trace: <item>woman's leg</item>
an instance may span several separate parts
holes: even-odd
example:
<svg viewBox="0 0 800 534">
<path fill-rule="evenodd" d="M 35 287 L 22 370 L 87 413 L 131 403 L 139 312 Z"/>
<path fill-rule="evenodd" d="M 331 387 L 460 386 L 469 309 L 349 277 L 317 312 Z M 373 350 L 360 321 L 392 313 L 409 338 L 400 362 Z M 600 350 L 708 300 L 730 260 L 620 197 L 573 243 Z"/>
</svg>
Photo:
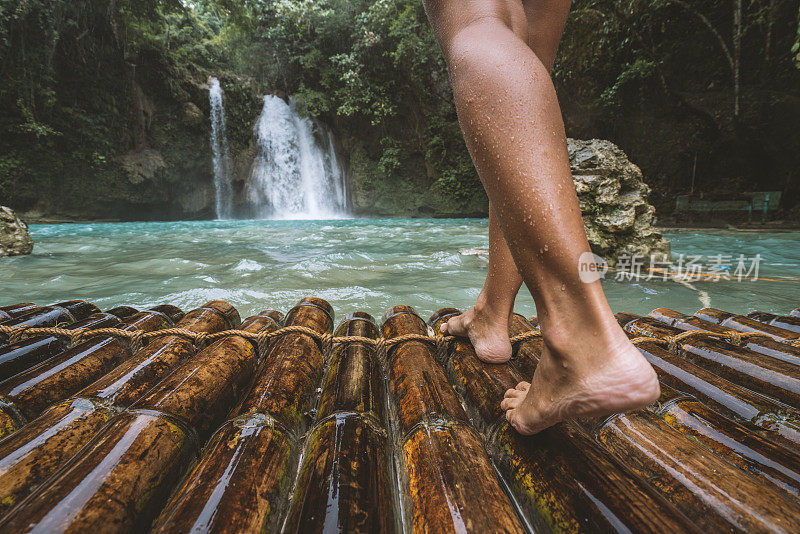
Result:
<svg viewBox="0 0 800 534">
<path fill-rule="evenodd" d="M 521 433 L 534 433 L 566 418 L 599 415 L 641 407 L 656 399 L 660 390 L 653 370 L 616 323 L 599 282 L 583 283 L 578 275 L 578 258 L 589 250 L 569 166 L 564 129 L 554 87 L 544 64 L 527 44 L 526 18 L 521 0 L 426 0 L 426 9 L 448 63 L 459 119 L 468 147 L 516 265 L 535 300 L 544 339 L 544 351 L 532 381 L 507 392 L 503 405 L 510 423 Z"/>
<path fill-rule="evenodd" d="M 501 231 L 493 209 L 489 207 L 489 265 L 487 277 L 475 305 L 465 313 L 452 318 L 440 327 L 443 334 L 469 337 L 479 358 L 490 363 L 501 363 L 510 359 L 512 350 L 507 334 L 516 296 L 522 284 L 522 280 Z M 548 71 L 552 72 L 559 43 L 569 10 L 569 3 L 561 0 L 523 0 L 527 31 L 527 44 L 540 59 Z"/>
<path fill-rule="evenodd" d="M 485 282 L 474 306 L 462 314 L 452 318 L 442 325 L 440 330 L 443 334 L 468 337 L 474 346 L 477 355 L 481 360 L 491 363 L 501 363 L 510 360 L 512 349 L 508 335 L 508 326 L 513 312 L 515 299 L 522 283 L 522 277 L 519 273 L 491 205 L 489 211 L 489 267 Z"/>
</svg>

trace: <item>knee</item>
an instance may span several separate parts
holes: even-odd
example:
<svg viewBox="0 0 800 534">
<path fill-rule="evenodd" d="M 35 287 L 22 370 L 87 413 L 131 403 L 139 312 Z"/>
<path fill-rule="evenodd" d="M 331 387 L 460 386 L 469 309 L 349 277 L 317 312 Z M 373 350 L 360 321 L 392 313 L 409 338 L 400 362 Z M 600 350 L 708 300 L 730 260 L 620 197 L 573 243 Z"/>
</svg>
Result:
<svg viewBox="0 0 800 534">
<path fill-rule="evenodd" d="M 442 41 L 442 47 L 446 60 L 451 67 L 467 61 L 502 61 L 508 54 L 513 52 L 519 45 L 526 46 L 527 32 L 525 27 L 514 27 L 501 18 L 492 15 L 479 17 L 472 20 L 452 33 L 447 41 Z"/>
<path fill-rule="evenodd" d="M 500 42 L 511 39 L 526 43 L 528 38 L 528 28 L 522 3 L 517 0 L 497 0 L 483 4 L 477 9 L 464 9 L 461 2 L 449 0 L 442 1 L 428 0 L 425 5 L 443 51 L 448 61 L 466 51 L 476 52 L 483 48 L 491 46 L 493 41 Z"/>
</svg>

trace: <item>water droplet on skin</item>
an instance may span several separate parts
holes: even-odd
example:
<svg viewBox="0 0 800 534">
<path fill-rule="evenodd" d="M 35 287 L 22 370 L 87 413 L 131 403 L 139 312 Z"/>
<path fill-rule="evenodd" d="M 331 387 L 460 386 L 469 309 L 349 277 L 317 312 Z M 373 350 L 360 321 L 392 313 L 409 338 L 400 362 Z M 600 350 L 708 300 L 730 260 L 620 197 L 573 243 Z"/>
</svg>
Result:
<svg viewBox="0 0 800 534">
<path fill-rule="evenodd" d="M 562 283 L 561 287 L 561 291 L 566 291 L 566 284 Z"/>
</svg>

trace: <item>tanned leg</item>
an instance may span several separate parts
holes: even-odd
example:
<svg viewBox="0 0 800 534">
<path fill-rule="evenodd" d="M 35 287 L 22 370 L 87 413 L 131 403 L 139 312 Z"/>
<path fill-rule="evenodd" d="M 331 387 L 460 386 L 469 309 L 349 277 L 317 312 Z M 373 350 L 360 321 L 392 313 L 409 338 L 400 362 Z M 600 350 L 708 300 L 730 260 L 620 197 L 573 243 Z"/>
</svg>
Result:
<svg viewBox="0 0 800 534">
<path fill-rule="evenodd" d="M 491 363 L 500 363 L 510 360 L 512 349 L 507 333 L 513 311 L 515 299 L 522 283 L 522 278 L 518 271 L 491 206 L 489 212 L 489 266 L 486 280 L 475 304 L 470 310 L 444 323 L 440 330 L 444 334 L 468 337 L 472 343 L 479 359 Z M 527 28 L 527 43 L 550 73 L 555 61 L 557 49 L 569 10 L 569 2 L 558 0 L 524 0 L 523 5 Z"/>
<path fill-rule="evenodd" d="M 589 249 L 570 172 L 563 123 L 555 91 L 546 66 L 527 44 L 528 36 L 524 9 L 519 0 L 426 0 L 426 9 L 449 66 L 458 116 L 469 149 L 515 263 L 535 301 L 544 339 L 544 350 L 531 383 L 521 383 L 517 389 L 508 391 L 502 405 L 511 424 L 521 433 L 532 434 L 567 418 L 601 415 L 643 407 L 659 396 L 659 385 L 654 371 L 616 323 L 599 282 L 583 283 L 578 274 L 578 258 Z"/>
<path fill-rule="evenodd" d="M 485 282 L 474 306 L 462 314 L 452 318 L 442 325 L 440 329 L 443 334 L 468 337 L 475 348 L 476 354 L 481 360 L 491 363 L 501 363 L 510 360 L 512 349 L 508 335 L 508 326 L 513 312 L 515 299 L 522 283 L 522 279 L 500 229 L 499 223 L 490 205 L 489 218 L 489 268 Z"/>
</svg>

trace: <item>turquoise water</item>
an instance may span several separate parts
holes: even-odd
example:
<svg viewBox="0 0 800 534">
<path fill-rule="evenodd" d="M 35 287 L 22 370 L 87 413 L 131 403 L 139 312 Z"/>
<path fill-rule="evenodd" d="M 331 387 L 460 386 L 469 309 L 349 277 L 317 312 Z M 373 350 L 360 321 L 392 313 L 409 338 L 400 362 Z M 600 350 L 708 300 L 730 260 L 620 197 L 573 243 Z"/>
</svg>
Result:
<svg viewBox="0 0 800 534">
<path fill-rule="evenodd" d="M 144 307 L 162 303 L 176 304 L 187 310 L 211 299 L 226 299 L 238 308 L 243 317 L 268 307 L 286 311 L 302 296 L 321 296 L 333 304 L 339 318 L 359 308 L 379 317 L 392 304 L 412 304 L 425 319 L 441 306 L 468 307 L 474 302 L 485 275 L 487 263 L 484 257 L 461 254 L 460 249 L 488 247 L 487 220 L 391 220 L 287 221 L 216 221 L 31 225 L 36 246 L 31 256 L 0 259 L 0 304 L 24 301 L 47 303 L 83 297 L 104 309 L 123 304 Z M 668 281 L 616 281 L 608 278 L 603 283 L 613 310 L 643 314 L 663 306 L 690 313 L 707 304 L 741 314 L 756 309 L 783 314 L 800 305 L 800 284 L 763 281 L 697 281 L 688 286 Z M 780 279 L 800 276 L 800 233 L 775 233 L 723 231 L 680 231 L 667 233 L 675 254 L 762 256 L 759 276 Z M 517 301 L 517 311 L 526 315 L 535 314 L 532 298 L 524 290 Z"/>
</svg>

